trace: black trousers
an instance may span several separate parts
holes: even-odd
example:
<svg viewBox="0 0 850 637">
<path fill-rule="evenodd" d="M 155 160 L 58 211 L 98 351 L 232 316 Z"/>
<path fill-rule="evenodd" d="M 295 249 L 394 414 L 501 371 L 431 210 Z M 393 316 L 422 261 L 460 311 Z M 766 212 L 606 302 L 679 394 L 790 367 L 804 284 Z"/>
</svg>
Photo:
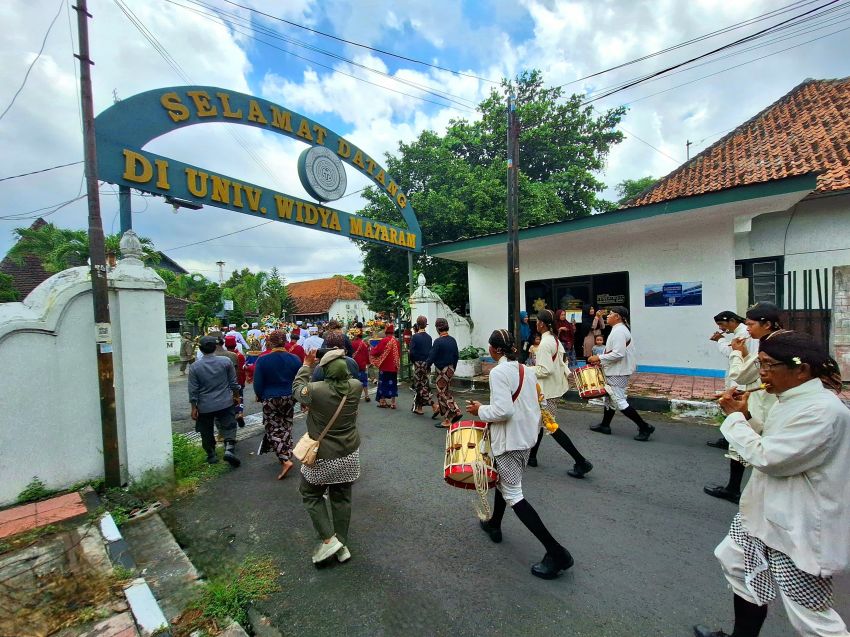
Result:
<svg viewBox="0 0 850 637">
<path fill-rule="evenodd" d="M 231 406 L 224 409 L 212 412 L 200 413 L 196 421 L 195 430 L 201 434 L 202 446 L 207 453 L 211 453 L 215 449 L 216 443 L 214 432 L 214 424 L 226 442 L 236 442 L 236 437 L 237 425 L 235 417 L 235 406 Z"/>
</svg>

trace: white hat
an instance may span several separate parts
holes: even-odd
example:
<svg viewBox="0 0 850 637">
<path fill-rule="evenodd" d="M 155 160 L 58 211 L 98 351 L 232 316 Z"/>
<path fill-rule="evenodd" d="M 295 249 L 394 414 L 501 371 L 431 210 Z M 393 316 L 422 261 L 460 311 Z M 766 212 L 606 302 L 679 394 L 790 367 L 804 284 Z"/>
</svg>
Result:
<svg viewBox="0 0 850 637">
<path fill-rule="evenodd" d="M 252 328 L 256 328 L 258 327 L 258 323 L 256 322 L 254 322 L 251 324 Z"/>
<path fill-rule="evenodd" d="M 235 328 L 236 326 L 236 324 L 229 324 L 229 328 Z"/>
<path fill-rule="evenodd" d="M 309 333 L 312 334 L 317 334 L 318 332 L 318 328 L 314 326 L 311 325 L 309 328 Z"/>
<path fill-rule="evenodd" d="M 296 325 L 300 325 L 299 326 L 303 324 L 303 322 L 299 320 L 297 322 L 296 320 Z"/>
</svg>

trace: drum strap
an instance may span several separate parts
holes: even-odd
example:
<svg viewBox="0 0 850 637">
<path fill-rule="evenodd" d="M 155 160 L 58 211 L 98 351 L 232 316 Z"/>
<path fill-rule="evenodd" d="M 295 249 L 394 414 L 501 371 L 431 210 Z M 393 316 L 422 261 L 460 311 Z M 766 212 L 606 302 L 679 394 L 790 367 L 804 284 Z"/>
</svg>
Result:
<svg viewBox="0 0 850 637">
<path fill-rule="evenodd" d="M 524 370 L 524 365 L 520 363 L 519 365 L 519 384 L 517 389 L 512 395 L 512 402 L 516 402 L 519 395 L 523 386 L 525 373 Z"/>
</svg>

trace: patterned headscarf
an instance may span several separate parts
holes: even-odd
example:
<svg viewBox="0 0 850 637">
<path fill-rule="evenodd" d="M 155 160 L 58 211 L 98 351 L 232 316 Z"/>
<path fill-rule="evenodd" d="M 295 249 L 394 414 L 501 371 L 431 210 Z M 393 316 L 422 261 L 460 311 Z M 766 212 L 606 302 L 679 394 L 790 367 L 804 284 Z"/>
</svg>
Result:
<svg viewBox="0 0 850 637">
<path fill-rule="evenodd" d="M 267 335 L 267 341 L 268 345 L 272 348 L 280 348 L 284 347 L 287 341 L 287 335 L 285 331 L 281 330 L 276 330 Z"/>
</svg>

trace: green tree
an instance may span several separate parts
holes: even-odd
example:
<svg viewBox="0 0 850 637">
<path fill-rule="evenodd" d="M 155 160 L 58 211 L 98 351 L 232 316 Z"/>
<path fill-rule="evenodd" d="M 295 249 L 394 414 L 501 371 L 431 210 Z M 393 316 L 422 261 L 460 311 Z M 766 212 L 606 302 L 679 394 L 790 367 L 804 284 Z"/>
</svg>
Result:
<svg viewBox="0 0 850 637">
<path fill-rule="evenodd" d="M 638 179 L 626 179 L 617 184 L 616 189 L 619 198 L 617 203 L 620 205 L 633 198 L 657 182 L 657 179 L 651 176 L 646 176 Z"/>
<path fill-rule="evenodd" d="M 262 290 L 259 307 L 261 316 L 269 314 L 278 317 L 290 316 L 294 311 L 294 306 L 291 298 L 287 290 L 285 277 L 281 275 L 277 267 L 273 267 L 268 274 Z"/>
<path fill-rule="evenodd" d="M 444 136 L 427 130 L 410 144 L 400 143 L 396 154 L 386 156 L 388 172 L 405 188 L 422 228 L 424 245 L 502 231 L 506 225 L 506 94 L 514 94 L 520 125 L 519 221 L 522 228 L 584 216 L 610 209 L 610 204 L 599 197 L 605 185 L 594 175 L 601 170 L 611 147 L 623 139 L 616 127 L 625 111 L 622 107 L 597 114 L 592 107 L 583 107 L 581 96 L 565 97 L 560 88 L 546 88 L 540 71 L 530 71 L 505 81 L 477 106 L 482 118 L 473 122 L 463 119 L 451 121 Z M 360 241 L 365 275 L 364 298 L 375 311 L 391 311 L 393 299 L 407 294 L 407 258 L 403 251 Z M 463 310 L 468 297 L 466 265 L 417 255 L 415 268 L 424 273 L 430 285 L 440 285 L 448 305 Z M 400 216 L 384 193 L 370 187 L 362 193 L 367 202 L 364 213 L 372 218 L 398 224 Z"/>
<path fill-rule="evenodd" d="M 0 273 L 0 303 L 18 301 L 20 296 L 17 290 L 12 285 L 13 281 L 12 277 L 6 274 Z"/>
<path fill-rule="evenodd" d="M 191 303 L 187 309 L 187 319 L 193 323 L 203 332 L 206 330 L 207 326 L 211 324 L 217 313 L 221 311 L 222 307 L 222 291 L 218 284 L 204 280 L 205 284 L 201 290 L 200 282 L 196 283 L 196 289 L 192 294 Z"/>
<path fill-rule="evenodd" d="M 25 256 L 33 256 L 39 259 L 44 269 L 50 272 L 58 272 L 67 268 L 85 264 L 89 257 L 89 247 L 87 231 L 60 228 L 51 223 L 46 223 L 40 226 L 25 228 L 15 228 L 14 233 L 16 242 L 7 254 L 16 264 L 21 264 Z M 144 253 L 143 259 L 147 264 L 155 265 L 161 260 L 150 238 L 139 237 Z M 119 254 L 120 234 L 105 236 L 105 249 Z"/>
</svg>

